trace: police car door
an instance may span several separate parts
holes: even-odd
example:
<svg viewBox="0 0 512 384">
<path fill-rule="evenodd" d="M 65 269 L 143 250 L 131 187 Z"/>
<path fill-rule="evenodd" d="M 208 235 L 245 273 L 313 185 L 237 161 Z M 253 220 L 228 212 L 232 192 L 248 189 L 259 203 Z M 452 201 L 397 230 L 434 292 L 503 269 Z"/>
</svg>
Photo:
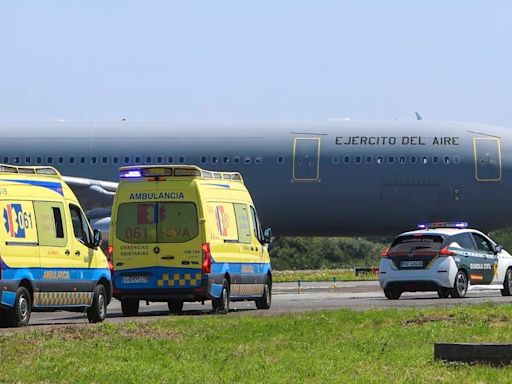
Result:
<svg viewBox="0 0 512 384">
<path fill-rule="evenodd" d="M 470 279 L 472 284 L 490 284 L 497 271 L 497 257 L 494 253 L 494 248 L 490 240 L 477 233 L 472 233 L 472 235 L 476 245 L 476 251 L 479 259 L 472 266 L 470 274 L 471 274 Z"/>
</svg>

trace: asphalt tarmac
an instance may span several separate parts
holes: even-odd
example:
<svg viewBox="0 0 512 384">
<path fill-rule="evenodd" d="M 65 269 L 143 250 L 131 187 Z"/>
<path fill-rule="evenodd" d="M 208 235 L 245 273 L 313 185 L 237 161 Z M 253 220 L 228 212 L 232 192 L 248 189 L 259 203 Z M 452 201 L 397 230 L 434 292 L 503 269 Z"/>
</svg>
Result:
<svg viewBox="0 0 512 384">
<path fill-rule="evenodd" d="M 381 289 L 376 281 L 366 281 L 362 282 L 338 282 L 335 287 L 333 283 L 301 283 L 300 289 L 297 283 L 275 283 L 273 288 L 272 307 L 268 310 L 257 310 L 253 302 L 231 302 L 231 312 L 226 316 L 267 316 L 276 314 L 311 311 L 316 310 L 329 310 L 345 308 L 356 310 L 361 310 L 385 308 L 404 308 L 441 307 L 460 304 L 465 305 L 487 302 L 512 303 L 512 297 L 502 297 L 500 291 L 470 291 L 465 299 L 439 299 L 436 292 L 420 293 L 406 293 L 398 300 L 389 300 L 385 298 Z M 145 322 L 170 316 L 166 303 L 152 303 L 148 305 L 141 301 L 139 315 L 134 317 L 123 317 L 121 310 L 120 302 L 114 299 L 108 307 L 107 321 L 117 323 L 124 321 L 134 321 Z M 85 314 L 61 311 L 52 312 L 32 312 L 29 328 L 42 328 L 62 324 L 88 324 Z M 185 303 L 182 316 L 202 316 L 215 315 L 212 310 L 210 301 L 204 304 L 198 303 Z"/>
</svg>

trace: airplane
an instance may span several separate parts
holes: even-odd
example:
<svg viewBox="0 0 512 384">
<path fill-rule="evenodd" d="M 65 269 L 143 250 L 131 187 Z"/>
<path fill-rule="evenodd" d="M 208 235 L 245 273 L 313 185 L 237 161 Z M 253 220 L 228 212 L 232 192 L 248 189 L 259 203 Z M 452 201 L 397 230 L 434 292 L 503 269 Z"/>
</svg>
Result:
<svg viewBox="0 0 512 384">
<path fill-rule="evenodd" d="M 512 179 L 510 175 L 512 163 L 512 131 L 508 128 L 478 124 L 421 120 L 401 121 L 369 121 L 332 120 L 323 122 L 231 124 L 153 124 L 122 121 L 110 124 L 71 124 L 64 122 L 41 124 L 1 124 L 0 162 L 17 165 L 49 165 L 57 168 L 77 195 L 93 225 L 107 231 L 112 201 L 116 188 L 120 166 L 139 164 L 188 164 L 211 170 L 240 171 L 253 197 L 263 224 L 272 227 L 274 234 L 280 236 L 322 236 L 391 235 L 413 227 L 422 222 L 443 221 L 467 221 L 474 227 L 488 231 L 512 226 L 512 218 L 507 209 L 512 201 Z"/>
</svg>

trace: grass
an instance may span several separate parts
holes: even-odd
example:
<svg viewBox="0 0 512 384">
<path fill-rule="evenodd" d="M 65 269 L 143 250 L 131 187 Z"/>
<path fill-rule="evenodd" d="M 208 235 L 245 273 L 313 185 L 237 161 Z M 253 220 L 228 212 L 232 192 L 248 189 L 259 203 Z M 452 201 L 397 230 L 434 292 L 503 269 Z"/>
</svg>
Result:
<svg viewBox="0 0 512 384">
<path fill-rule="evenodd" d="M 323 270 L 308 270 L 286 271 L 272 271 L 273 282 L 294 282 L 298 280 L 305 282 L 312 282 L 327 281 L 332 282 L 334 277 L 338 281 L 349 281 L 372 280 L 378 280 L 378 275 L 371 273 L 365 273 L 358 276 L 355 275 L 355 270 L 351 269 L 327 269 Z"/>
<path fill-rule="evenodd" d="M 410 383 L 509 383 L 512 375 L 512 367 L 496 368 L 483 365 L 448 364 L 433 360 L 433 345 L 435 341 L 482 342 L 512 342 L 512 305 L 485 304 L 476 306 L 462 306 L 423 310 L 374 310 L 362 312 L 344 310 L 273 316 L 194 316 L 171 317 L 147 324 L 131 322 L 115 325 L 111 323 L 83 326 L 68 326 L 45 330 L 28 329 L 0 336 L 0 382 L 139 383 L 171 382 L 178 383 Z"/>
</svg>

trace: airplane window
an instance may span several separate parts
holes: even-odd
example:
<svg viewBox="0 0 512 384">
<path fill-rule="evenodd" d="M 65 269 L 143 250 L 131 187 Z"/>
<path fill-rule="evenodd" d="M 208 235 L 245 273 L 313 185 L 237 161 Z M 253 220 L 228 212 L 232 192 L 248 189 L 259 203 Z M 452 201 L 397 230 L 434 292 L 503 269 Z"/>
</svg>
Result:
<svg viewBox="0 0 512 384">
<path fill-rule="evenodd" d="M 74 158 L 73 156 L 69 158 L 69 162 L 70 164 L 74 164 L 75 162 L 75 156 Z"/>
<path fill-rule="evenodd" d="M 36 164 L 41 164 L 42 162 L 42 157 L 37 157 L 36 161 L 38 163 Z"/>
<path fill-rule="evenodd" d="M 26 157 L 25 160 L 26 164 L 32 163 L 31 162 L 31 158 L 30 157 Z"/>
<path fill-rule="evenodd" d="M 80 159 L 80 163 L 83 164 L 87 163 L 86 162 L 86 157 L 82 156 Z"/>
<path fill-rule="evenodd" d="M 378 156 L 376 160 L 377 164 L 382 164 L 383 162 L 383 158 L 380 156 Z"/>
<path fill-rule="evenodd" d="M 53 162 L 53 158 L 51 157 L 47 157 L 47 162 L 48 164 L 52 164 Z"/>
<path fill-rule="evenodd" d="M 158 156 L 157 159 L 156 158 L 158 164 L 162 164 L 163 162 L 163 158 L 162 156 Z"/>
<path fill-rule="evenodd" d="M 344 156 L 343 162 L 345 163 L 343 164 L 349 164 L 351 159 L 350 156 Z"/>
<path fill-rule="evenodd" d="M 388 156 L 388 162 L 389 164 L 393 164 L 394 162 L 394 156 Z"/>
<path fill-rule="evenodd" d="M 433 164 L 438 164 L 439 160 L 439 157 L 437 156 L 433 156 L 432 161 Z"/>
<path fill-rule="evenodd" d="M 460 165 L 461 160 L 460 156 L 454 156 L 453 159 L 453 163 L 458 165 L 459 163 Z"/>
<path fill-rule="evenodd" d="M 371 164 L 373 159 L 372 156 L 367 156 L 366 159 L 366 164 Z"/>
<path fill-rule="evenodd" d="M 112 160 L 114 164 L 118 164 L 119 162 L 119 157 L 115 156 L 117 157 L 113 157 Z"/>
<path fill-rule="evenodd" d="M 171 156 L 169 156 L 168 159 L 168 163 L 171 164 L 174 162 L 174 158 Z"/>
<path fill-rule="evenodd" d="M 444 156 L 444 162 L 445 164 L 449 164 L 450 162 L 450 157 L 448 156 Z"/>
<path fill-rule="evenodd" d="M 63 164 L 64 162 L 64 157 L 58 157 L 58 162 L 59 164 Z"/>
<path fill-rule="evenodd" d="M 9 158 L 8 157 L 4 157 L 3 160 L 4 163 L 8 164 L 9 162 Z"/>
<path fill-rule="evenodd" d="M 15 164 L 19 164 L 20 162 L 20 157 L 16 156 L 14 157 L 14 161 L 13 161 Z"/>
<path fill-rule="evenodd" d="M 97 163 L 97 159 L 94 155 L 92 158 L 91 156 L 91 162 L 92 164 L 96 164 Z"/>
<path fill-rule="evenodd" d="M 284 156 L 278 156 L 277 159 L 277 163 L 279 164 L 283 164 L 284 162 Z"/>
<path fill-rule="evenodd" d="M 145 160 L 146 164 L 150 164 L 152 162 L 152 158 L 148 156 L 147 158 L 146 156 L 146 162 Z"/>
<path fill-rule="evenodd" d="M 355 159 L 355 164 L 361 164 L 362 159 L 361 156 L 356 156 Z"/>
<path fill-rule="evenodd" d="M 136 156 L 135 159 L 134 158 L 136 164 L 140 164 L 141 162 L 141 158 L 140 156 Z"/>
<path fill-rule="evenodd" d="M 399 159 L 399 164 L 403 165 L 404 164 L 406 163 L 406 157 L 404 156 L 400 156 Z"/>
<path fill-rule="evenodd" d="M 245 158 L 244 156 L 244 164 L 248 165 L 251 164 L 251 158 L 250 156 L 246 156 Z"/>
<path fill-rule="evenodd" d="M 412 164 L 416 164 L 417 160 L 417 157 L 415 156 L 411 156 L 410 159 L 410 163 Z"/>
<path fill-rule="evenodd" d="M 234 164 L 239 164 L 240 162 L 240 157 L 238 156 L 234 156 L 233 161 Z"/>
<path fill-rule="evenodd" d="M 224 156 L 222 160 L 223 164 L 228 164 L 229 162 L 229 156 Z"/>
<path fill-rule="evenodd" d="M 216 156 L 212 156 L 211 161 L 212 164 L 217 164 L 218 162 L 218 157 Z"/>
<path fill-rule="evenodd" d="M 261 156 L 256 156 L 255 159 L 255 164 L 260 165 L 262 164 L 262 160 L 263 161 Z"/>
<path fill-rule="evenodd" d="M 126 156 L 125 158 L 124 156 L 123 163 L 125 164 L 129 164 L 130 162 L 130 158 Z"/>
<path fill-rule="evenodd" d="M 340 157 L 337 155 L 336 155 L 332 157 L 332 164 L 337 165 L 340 163 Z"/>
<path fill-rule="evenodd" d="M 178 158 L 178 160 L 180 164 L 184 164 L 185 162 L 185 157 L 181 156 Z"/>
<path fill-rule="evenodd" d="M 422 164 L 427 164 L 428 162 L 428 158 L 427 156 L 423 156 L 422 159 Z"/>
</svg>

